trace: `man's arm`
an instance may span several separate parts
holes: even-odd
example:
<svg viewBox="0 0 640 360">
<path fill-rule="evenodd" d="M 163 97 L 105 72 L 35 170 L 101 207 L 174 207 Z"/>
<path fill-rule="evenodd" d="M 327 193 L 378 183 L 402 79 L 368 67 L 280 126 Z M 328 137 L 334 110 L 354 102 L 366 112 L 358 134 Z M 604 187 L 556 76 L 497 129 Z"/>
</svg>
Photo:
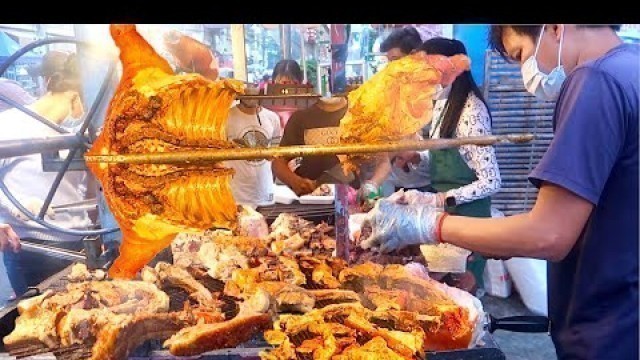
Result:
<svg viewBox="0 0 640 360">
<path fill-rule="evenodd" d="M 315 181 L 301 177 L 293 172 L 288 165 L 292 158 L 290 157 L 275 158 L 272 162 L 272 172 L 278 179 L 288 186 L 299 196 L 308 194 L 314 191 L 318 187 Z M 304 131 L 300 125 L 299 119 L 296 112 L 291 117 L 285 126 L 281 140 L 279 144 L 281 146 L 304 145 Z"/>
<path fill-rule="evenodd" d="M 492 256 L 501 257 L 524 256 L 541 258 L 557 261 L 566 257 L 580 236 L 594 208 L 598 204 L 613 169 L 624 149 L 627 132 L 628 118 L 624 109 L 627 95 L 614 78 L 598 69 L 583 67 L 571 74 L 558 101 L 554 115 L 555 125 L 554 137 L 545 154 L 529 178 L 540 190 L 535 206 L 529 213 L 498 219 L 480 219 L 451 216 L 444 218 L 440 234 L 443 241 Z M 371 216 L 376 224 L 377 236 L 370 242 L 374 245 L 380 243 L 388 249 L 404 247 L 413 240 L 405 234 L 410 232 L 423 238 L 422 243 L 434 243 L 438 237 L 437 223 L 443 218 L 430 206 L 410 206 L 406 209 L 386 204 Z M 402 231 L 395 229 L 393 225 L 401 221 L 406 228 Z M 396 214 L 405 215 L 399 221 Z"/>
<path fill-rule="evenodd" d="M 450 217 L 445 218 L 442 233 L 445 241 L 481 252 L 499 256 L 527 256 L 544 258 L 557 261 L 565 257 L 579 237 L 594 207 L 599 201 L 610 174 L 625 143 L 626 131 L 626 119 L 623 107 L 625 94 L 623 89 L 612 77 L 598 69 L 586 67 L 575 71 L 567 81 L 566 88 L 558 101 L 555 116 L 555 134 L 552 142 L 530 178 L 540 189 L 536 203 L 531 212 L 502 219 L 481 220 Z"/>
<path fill-rule="evenodd" d="M 570 251 L 579 237 L 593 209 L 593 204 L 579 196 L 561 187 L 545 182 L 541 188 L 534 208 L 528 213 L 502 218 L 486 219 L 452 216 L 445 218 L 442 225 L 442 241 L 481 253 L 499 257 L 529 257 L 545 259 L 556 261 L 562 260 Z"/>
<path fill-rule="evenodd" d="M 391 166 L 389 158 L 387 153 L 382 153 L 377 155 L 376 160 L 376 166 L 374 172 L 370 181 L 376 184 L 376 186 L 381 186 L 382 184 L 388 177 L 391 172 Z"/>
</svg>

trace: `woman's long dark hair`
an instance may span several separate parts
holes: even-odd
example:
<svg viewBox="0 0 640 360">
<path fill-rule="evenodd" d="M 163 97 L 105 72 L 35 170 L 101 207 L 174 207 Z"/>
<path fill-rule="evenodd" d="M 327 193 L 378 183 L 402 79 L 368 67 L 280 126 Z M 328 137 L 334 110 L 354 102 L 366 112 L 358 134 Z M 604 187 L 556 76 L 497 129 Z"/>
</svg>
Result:
<svg viewBox="0 0 640 360">
<path fill-rule="evenodd" d="M 474 94 L 488 107 L 483 95 L 472 76 L 471 71 L 467 70 L 460 74 L 452 84 L 445 108 L 444 116 L 440 125 L 440 138 L 453 138 L 463 109 L 470 93 Z M 419 49 L 431 55 L 436 55 L 453 56 L 459 54 L 467 55 L 466 49 L 463 43 L 458 40 L 437 37 L 428 40 L 423 43 Z"/>
<path fill-rule="evenodd" d="M 289 59 L 285 59 L 278 62 L 275 66 L 272 73 L 271 80 L 275 81 L 278 76 L 285 76 L 295 81 L 300 84 L 303 80 L 303 72 L 299 64 L 295 60 Z"/>
</svg>

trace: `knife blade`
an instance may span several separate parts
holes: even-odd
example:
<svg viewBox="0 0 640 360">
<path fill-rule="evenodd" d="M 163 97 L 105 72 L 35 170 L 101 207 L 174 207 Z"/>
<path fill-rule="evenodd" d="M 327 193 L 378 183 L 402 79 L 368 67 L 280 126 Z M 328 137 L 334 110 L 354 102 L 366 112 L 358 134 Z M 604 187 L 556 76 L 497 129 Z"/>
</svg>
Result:
<svg viewBox="0 0 640 360">
<path fill-rule="evenodd" d="M 342 164 L 338 164 L 323 172 L 316 180 L 318 184 L 349 184 L 355 180 L 355 176 L 351 171 L 345 174 L 341 165 Z"/>
</svg>

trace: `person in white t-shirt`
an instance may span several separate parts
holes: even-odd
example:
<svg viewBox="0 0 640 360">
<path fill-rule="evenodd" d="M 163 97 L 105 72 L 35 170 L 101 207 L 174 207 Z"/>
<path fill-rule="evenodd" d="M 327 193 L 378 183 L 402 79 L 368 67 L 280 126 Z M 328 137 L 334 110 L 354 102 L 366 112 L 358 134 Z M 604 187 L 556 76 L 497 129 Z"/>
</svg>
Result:
<svg viewBox="0 0 640 360">
<path fill-rule="evenodd" d="M 228 140 L 245 147 L 269 147 L 278 145 L 282 134 L 279 116 L 274 112 L 259 105 L 257 100 L 243 100 L 230 109 L 226 130 Z M 273 205 L 275 201 L 275 192 L 274 177 L 271 168 L 271 160 L 235 160 L 226 162 L 227 166 L 236 170 L 231 182 L 232 191 L 235 201 L 239 204 L 255 207 Z"/>
<path fill-rule="evenodd" d="M 81 84 L 75 55 L 56 52 L 49 52 L 43 59 L 43 75 L 47 84 L 47 93 L 27 108 L 58 125 L 74 127 L 85 112 L 80 94 Z M 57 174 L 56 172 L 43 172 L 41 153 L 0 159 L 0 179 L 9 191 L 18 201 L 35 215 L 39 212 Z M 66 265 L 64 261 L 36 254 L 19 251 L 19 245 L 11 244 L 0 244 L 0 248 L 4 249 L 4 260 L 12 286 L 17 296 L 25 292 L 28 286 L 34 286 Z M 82 247 L 80 236 L 72 236 L 46 228 L 30 220 L 11 203 L 4 193 L 0 191 L 0 224 L 12 227 L 18 238 L 39 241 L 59 241 L 68 243 L 59 246 L 70 248 Z M 56 136 L 58 132 L 18 109 L 9 109 L 0 113 L 0 140 L 15 140 Z M 68 171 L 63 177 L 50 205 L 52 206 L 76 202 L 85 199 L 87 173 L 83 171 Z M 70 229 L 85 229 L 92 224 L 86 211 L 54 214 L 50 209 L 44 220 L 61 228 Z M 15 237 L 0 237 L 7 240 L 15 240 Z M 55 67 L 45 66 L 55 62 Z"/>
</svg>

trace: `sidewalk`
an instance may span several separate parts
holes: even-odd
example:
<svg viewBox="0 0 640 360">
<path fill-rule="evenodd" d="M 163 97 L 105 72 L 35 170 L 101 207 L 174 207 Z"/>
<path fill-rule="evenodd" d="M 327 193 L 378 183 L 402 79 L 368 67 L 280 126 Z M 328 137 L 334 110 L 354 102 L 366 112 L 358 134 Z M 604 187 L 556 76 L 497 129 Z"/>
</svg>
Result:
<svg viewBox="0 0 640 360">
<path fill-rule="evenodd" d="M 549 335 L 541 333 L 520 333 L 498 330 L 493 335 L 493 336 L 501 350 L 504 352 L 507 360 L 553 360 L 557 359 L 554 346 Z M 505 299 L 494 297 L 487 295 L 481 299 L 485 311 L 498 318 L 510 316 L 531 315 L 535 315 L 526 308 L 516 292 L 509 297 Z"/>
</svg>

